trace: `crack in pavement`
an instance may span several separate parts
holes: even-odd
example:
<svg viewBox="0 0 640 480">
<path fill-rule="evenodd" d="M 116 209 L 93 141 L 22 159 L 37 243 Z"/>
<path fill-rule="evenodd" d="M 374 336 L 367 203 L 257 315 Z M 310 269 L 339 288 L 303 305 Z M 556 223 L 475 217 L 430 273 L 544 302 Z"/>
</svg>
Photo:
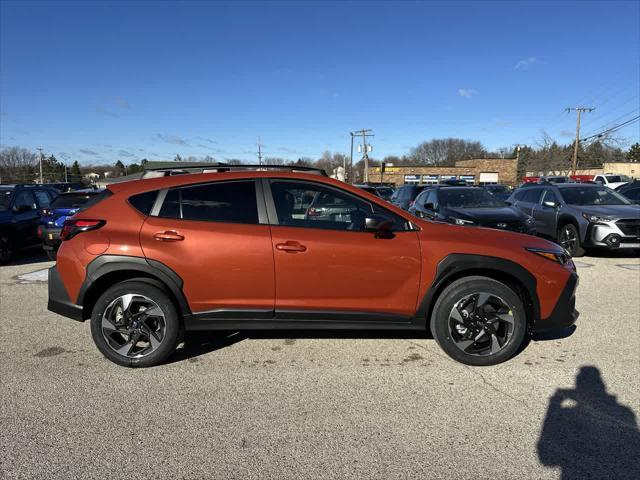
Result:
<svg viewBox="0 0 640 480">
<path fill-rule="evenodd" d="M 479 367 L 474 367 L 457 362 L 468 371 L 480 377 L 483 383 L 489 387 L 496 392 L 501 394 L 524 406 L 528 410 L 532 410 L 530 406 L 524 401 L 500 389 L 492 383 L 487 380 L 484 376 L 478 369 Z M 410 341 L 407 342 L 417 347 L 434 354 L 449 361 L 452 361 L 452 359 L 444 354 L 432 350 L 423 345 Z"/>
</svg>

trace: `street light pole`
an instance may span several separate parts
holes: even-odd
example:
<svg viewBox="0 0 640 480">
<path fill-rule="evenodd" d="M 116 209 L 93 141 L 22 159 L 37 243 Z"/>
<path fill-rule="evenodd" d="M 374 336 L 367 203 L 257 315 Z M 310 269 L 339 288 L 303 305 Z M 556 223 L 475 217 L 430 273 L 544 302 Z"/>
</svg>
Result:
<svg viewBox="0 0 640 480">
<path fill-rule="evenodd" d="M 349 181 L 352 185 L 353 183 L 353 154 L 354 136 L 353 132 L 350 132 L 351 140 L 350 162 Z"/>
</svg>

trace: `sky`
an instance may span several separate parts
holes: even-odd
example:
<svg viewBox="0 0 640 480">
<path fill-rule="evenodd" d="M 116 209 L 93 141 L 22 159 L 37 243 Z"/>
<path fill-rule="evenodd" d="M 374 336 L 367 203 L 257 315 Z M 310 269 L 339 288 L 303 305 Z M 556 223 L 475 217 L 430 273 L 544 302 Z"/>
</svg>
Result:
<svg viewBox="0 0 640 480">
<path fill-rule="evenodd" d="M 349 154 L 351 130 L 373 129 L 373 158 L 406 154 L 415 145 L 432 138 L 455 137 L 481 141 L 488 150 L 538 144 L 543 130 L 561 143 L 570 143 L 575 135 L 576 115 L 563 110 L 578 105 L 596 108 L 582 117 L 583 137 L 640 114 L 640 1 L 532 2 L 336 2 L 151 2 L 37 2 L 0 0 L 0 145 L 41 148 L 62 160 L 93 164 L 173 159 L 175 155 L 255 161 L 259 137 L 266 156 L 294 159 L 304 156 L 318 158 L 325 150 Z M 640 140 L 638 122 L 617 132 L 630 143 Z"/>
</svg>

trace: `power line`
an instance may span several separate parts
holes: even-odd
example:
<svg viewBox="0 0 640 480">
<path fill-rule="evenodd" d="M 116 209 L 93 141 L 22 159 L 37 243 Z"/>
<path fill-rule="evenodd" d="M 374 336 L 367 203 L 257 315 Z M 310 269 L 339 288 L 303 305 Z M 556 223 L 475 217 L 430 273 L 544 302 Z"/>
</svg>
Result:
<svg viewBox="0 0 640 480">
<path fill-rule="evenodd" d="M 617 122 L 635 113 L 639 110 L 640 110 L 640 106 L 624 114 L 619 116 L 612 120 L 605 123 L 599 127 L 595 128 L 589 130 L 585 135 L 590 135 L 601 130 L 609 128 L 610 125 L 614 125 Z"/>
<path fill-rule="evenodd" d="M 619 129 L 640 119 L 640 115 L 637 116 L 622 123 L 616 126 L 612 127 L 597 134 L 586 137 L 579 140 L 582 142 L 584 142 L 593 138 L 600 137 Z"/>
</svg>

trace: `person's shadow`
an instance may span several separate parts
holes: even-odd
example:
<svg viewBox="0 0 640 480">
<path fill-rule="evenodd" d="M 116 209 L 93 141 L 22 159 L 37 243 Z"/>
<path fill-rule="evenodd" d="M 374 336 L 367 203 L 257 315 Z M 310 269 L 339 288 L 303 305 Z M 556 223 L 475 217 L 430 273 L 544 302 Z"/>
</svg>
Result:
<svg viewBox="0 0 640 480">
<path fill-rule="evenodd" d="M 640 434 L 635 415 L 631 409 L 618 403 L 616 397 L 607 393 L 605 384 L 598 369 L 592 366 L 583 366 L 577 376 L 575 389 L 558 389 L 550 399 L 547 413 L 537 446 L 540 462 L 545 466 L 561 468 L 561 479 L 640 479 Z"/>
</svg>

